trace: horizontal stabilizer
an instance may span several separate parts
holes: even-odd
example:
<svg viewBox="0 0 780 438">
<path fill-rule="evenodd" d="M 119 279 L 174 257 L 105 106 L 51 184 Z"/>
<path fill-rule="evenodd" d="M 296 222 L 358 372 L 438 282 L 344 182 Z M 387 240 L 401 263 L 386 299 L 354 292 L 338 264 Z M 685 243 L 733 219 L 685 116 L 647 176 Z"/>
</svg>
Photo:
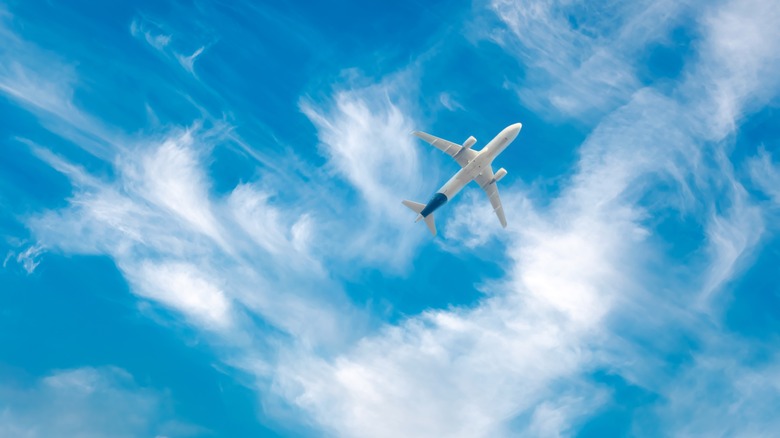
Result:
<svg viewBox="0 0 780 438">
<path fill-rule="evenodd" d="M 420 214 L 426 206 L 423 204 L 407 200 L 402 200 L 402 204 L 406 206 L 410 209 L 416 213 Z"/>
</svg>

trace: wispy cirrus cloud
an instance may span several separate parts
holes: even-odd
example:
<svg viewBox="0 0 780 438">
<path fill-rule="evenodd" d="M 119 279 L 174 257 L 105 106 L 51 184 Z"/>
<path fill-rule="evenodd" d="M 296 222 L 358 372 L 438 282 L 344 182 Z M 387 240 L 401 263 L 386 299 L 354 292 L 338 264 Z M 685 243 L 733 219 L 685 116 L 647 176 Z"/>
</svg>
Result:
<svg viewBox="0 0 780 438">
<path fill-rule="evenodd" d="M 203 53 L 205 49 L 205 46 L 200 46 L 202 47 L 197 48 L 193 53 L 187 56 L 180 54 L 176 54 L 176 58 L 183 67 L 190 73 L 194 73 L 194 66 L 195 62 Z"/>
<path fill-rule="evenodd" d="M 174 32 L 165 28 L 164 26 L 154 21 L 147 18 L 135 18 L 130 25 L 130 31 L 131 35 L 144 41 L 151 47 L 166 57 L 176 60 L 180 65 L 184 69 L 191 74 L 195 74 L 194 68 L 196 60 L 201 56 L 206 49 L 206 45 L 201 45 L 188 54 L 183 53 L 171 43 L 174 39 Z"/>
<path fill-rule="evenodd" d="M 8 268 L 9 264 L 14 262 L 22 266 L 22 267 L 28 274 L 32 274 L 41 262 L 40 256 L 44 253 L 45 249 L 42 245 L 33 244 L 28 246 L 22 250 L 22 249 L 8 251 L 2 263 L 2 268 Z"/>
<path fill-rule="evenodd" d="M 73 436 L 103 436 L 132 437 L 141 435 L 178 437 L 201 436 L 210 432 L 201 427 L 178 420 L 170 407 L 170 400 L 168 395 L 137 384 L 125 370 L 111 367 L 94 368 L 86 367 L 74 369 L 56 371 L 28 385 L 3 383 L 0 387 L 0 433 L 4 436 L 26 437 Z"/>
<path fill-rule="evenodd" d="M 691 364 L 683 367 L 673 383 L 664 389 L 665 400 L 655 407 L 658 418 L 662 419 L 661 433 L 672 433 L 679 436 L 726 436 L 730 435 L 749 436 L 767 436 L 773 434 L 780 424 L 773 410 L 780 401 L 780 386 L 777 381 L 780 370 L 780 360 L 773 356 L 766 362 L 746 365 L 743 358 L 753 354 L 741 345 L 745 341 L 718 334 L 721 340 L 709 339 L 713 343 L 707 346 L 707 354 L 696 355 Z M 648 423 L 638 422 L 637 430 Z"/>
<path fill-rule="evenodd" d="M 439 94 L 439 101 L 447 110 L 452 111 L 463 110 L 464 108 L 450 93 L 444 92 Z"/>
<path fill-rule="evenodd" d="M 760 148 L 757 156 L 748 163 L 748 170 L 752 180 L 764 193 L 772 199 L 774 203 L 780 205 L 780 166 L 774 163 L 771 155 L 765 149 Z"/>
<path fill-rule="evenodd" d="M 397 269 L 407 267 L 414 249 L 418 244 L 421 234 L 410 231 L 422 228 L 412 225 L 414 215 L 400 205 L 400 200 L 424 196 L 422 190 L 429 190 L 433 183 L 431 165 L 424 172 L 419 156 L 419 145 L 410 134 L 415 129 L 409 109 L 409 88 L 415 87 L 410 72 L 403 72 L 392 76 L 377 84 L 360 87 L 346 87 L 335 91 L 331 102 L 318 105 L 305 99 L 301 103 L 301 109 L 317 128 L 321 151 L 328 158 L 327 167 L 337 176 L 347 181 L 359 195 L 343 206 L 347 215 L 352 217 L 346 221 L 353 226 L 346 248 L 349 252 L 367 260 L 376 260 Z"/>
<path fill-rule="evenodd" d="M 702 42 L 701 53 L 706 60 L 699 64 L 695 76 L 688 78 L 688 89 L 700 94 L 702 87 L 712 91 L 707 92 L 709 99 L 701 100 L 702 110 L 710 116 L 702 119 L 712 138 L 719 139 L 731 133 L 747 114 L 771 101 L 780 85 L 780 79 L 773 72 L 780 70 L 780 54 L 774 41 L 780 40 L 780 29 L 773 25 L 780 17 L 780 9 L 772 1 L 751 0 L 743 2 L 727 2 L 706 12 L 701 22 L 708 37 Z M 713 114 L 711 104 L 716 106 Z"/>
<path fill-rule="evenodd" d="M 578 2 L 570 2 L 542 0 L 519 4 L 510 1 L 496 0 L 487 5 L 505 26 L 506 30 L 491 28 L 478 30 L 485 36 L 519 57 L 526 72 L 523 78 L 508 77 L 524 104 L 538 112 L 553 117 L 572 117 L 590 119 L 596 114 L 600 115 L 626 102 L 642 85 L 636 74 L 637 53 L 650 43 L 659 39 L 680 20 L 679 16 L 686 9 L 686 5 L 670 1 L 622 3 L 607 0 L 588 5 Z"/>
<path fill-rule="evenodd" d="M 97 120 L 73 105 L 73 101 L 77 79 L 76 69 L 72 62 L 68 62 L 55 53 L 45 50 L 27 41 L 14 30 L 15 18 L 10 14 L 0 15 L 0 57 L 7 60 L 0 65 L 0 92 L 23 107 L 40 116 L 40 121 L 47 127 L 58 132 L 92 154 L 105 159 L 110 159 L 109 147 L 106 143 L 109 134 L 101 129 Z"/>
</svg>

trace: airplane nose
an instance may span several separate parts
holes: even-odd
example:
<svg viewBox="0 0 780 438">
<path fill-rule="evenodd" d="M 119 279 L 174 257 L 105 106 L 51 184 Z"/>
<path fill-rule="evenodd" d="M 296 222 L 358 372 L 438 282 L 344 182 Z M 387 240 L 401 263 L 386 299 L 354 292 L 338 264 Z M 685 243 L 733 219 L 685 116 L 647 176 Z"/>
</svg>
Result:
<svg viewBox="0 0 780 438">
<path fill-rule="evenodd" d="M 507 128 L 511 135 L 513 140 L 517 135 L 518 135 L 522 127 L 522 123 L 516 123 L 511 125 Z"/>
</svg>

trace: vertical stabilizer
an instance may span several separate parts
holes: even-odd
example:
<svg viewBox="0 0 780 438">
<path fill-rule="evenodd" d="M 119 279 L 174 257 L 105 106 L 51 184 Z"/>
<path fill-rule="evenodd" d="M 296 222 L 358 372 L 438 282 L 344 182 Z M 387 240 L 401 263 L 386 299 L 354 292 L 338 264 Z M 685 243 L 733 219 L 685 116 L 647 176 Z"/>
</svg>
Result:
<svg viewBox="0 0 780 438">
<path fill-rule="evenodd" d="M 428 216 L 424 218 L 424 220 L 428 228 L 433 235 L 436 236 L 437 232 L 434 220 L 434 214 L 429 214 Z"/>
</svg>

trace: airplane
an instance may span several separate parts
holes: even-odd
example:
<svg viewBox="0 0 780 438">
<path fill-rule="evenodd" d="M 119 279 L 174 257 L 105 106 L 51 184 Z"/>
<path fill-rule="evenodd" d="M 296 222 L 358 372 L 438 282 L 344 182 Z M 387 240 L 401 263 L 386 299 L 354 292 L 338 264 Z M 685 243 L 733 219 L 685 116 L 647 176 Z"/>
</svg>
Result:
<svg viewBox="0 0 780 438">
<path fill-rule="evenodd" d="M 470 148 L 477 142 L 476 138 L 471 136 L 461 145 L 418 131 L 411 133 L 449 155 L 461 166 L 460 170 L 434 194 L 427 204 L 423 204 L 403 199 L 402 204 L 418 214 L 415 223 L 423 219 L 428 228 L 433 235 L 437 234 L 433 213 L 457 194 L 474 179 L 487 195 L 502 227 L 506 228 L 507 224 L 496 183 L 506 176 L 507 172 L 503 167 L 494 173 L 491 165 L 493 161 L 518 135 L 522 127 L 522 123 L 515 123 L 505 128 L 484 147 L 479 152 Z"/>
</svg>

